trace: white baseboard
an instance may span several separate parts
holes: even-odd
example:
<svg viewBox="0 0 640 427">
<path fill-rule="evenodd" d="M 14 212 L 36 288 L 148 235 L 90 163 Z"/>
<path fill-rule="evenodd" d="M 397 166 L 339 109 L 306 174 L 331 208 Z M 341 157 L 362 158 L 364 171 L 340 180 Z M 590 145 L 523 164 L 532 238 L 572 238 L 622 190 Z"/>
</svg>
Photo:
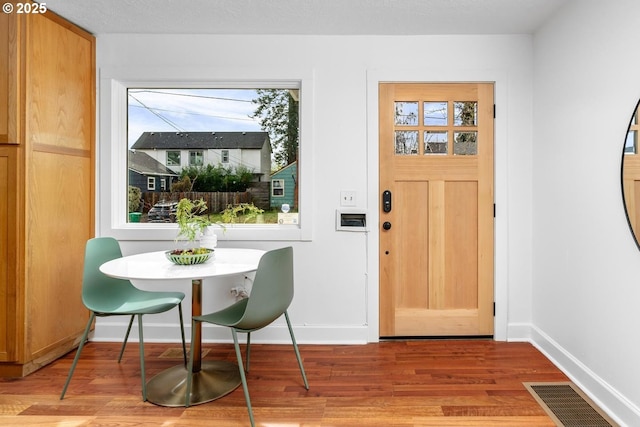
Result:
<svg viewBox="0 0 640 427">
<path fill-rule="evenodd" d="M 529 324 L 516 324 L 508 326 L 509 336 L 508 341 L 523 341 L 530 342 L 564 373 L 583 391 L 604 411 L 614 420 L 622 426 L 640 426 L 640 409 L 587 367 L 550 337 L 534 326 Z"/>
<path fill-rule="evenodd" d="M 298 344 L 326 344 L 341 345 L 364 344 L 368 343 L 368 325 L 356 326 L 294 325 L 294 334 Z M 98 318 L 95 330 L 90 339 L 97 342 L 121 342 L 125 334 L 128 323 L 128 318 L 122 316 L 121 321 L 114 321 L 112 317 L 109 322 L 101 322 Z M 179 324 L 153 323 L 144 323 L 144 341 L 150 343 L 157 342 L 180 343 L 180 331 Z M 292 342 L 285 322 L 278 322 L 262 330 L 254 332 L 251 337 L 252 343 L 286 344 Z M 204 324 L 201 340 L 205 343 L 223 343 L 232 342 L 230 331 L 226 328 Z M 135 321 L 129 338 L 131 342 L 138 342 L 138 328 Z M 191 330 L 190 325 L 185 325 L 186 341 L 190 340 Z"/>
</svg>

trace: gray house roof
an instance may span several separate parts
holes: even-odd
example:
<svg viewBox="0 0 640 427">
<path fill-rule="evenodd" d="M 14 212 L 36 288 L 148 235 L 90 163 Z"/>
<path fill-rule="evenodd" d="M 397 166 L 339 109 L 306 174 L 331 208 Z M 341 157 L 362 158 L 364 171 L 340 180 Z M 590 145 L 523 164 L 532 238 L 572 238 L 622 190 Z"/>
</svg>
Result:
<svg viewBox="0 0 640 427">
<path fill-rule="evenodd" d="M 143 175 L 155 175 L 160 176 L 164 175 L 169 176 L 177 176 L 179 175 L 172 171 L 162 164 L 143 152 L 138 152 L 129 150 L 128 163 L 129 169 Z"/>
<path fill-rule="evenodd" d="M 162 150 L 181 149 L 262 149 L 265 143 L 269 144 L 269 137 L 267 132 L 144 132 L 133 145 L 130 149 L 158 149 Z"/>
</svg>

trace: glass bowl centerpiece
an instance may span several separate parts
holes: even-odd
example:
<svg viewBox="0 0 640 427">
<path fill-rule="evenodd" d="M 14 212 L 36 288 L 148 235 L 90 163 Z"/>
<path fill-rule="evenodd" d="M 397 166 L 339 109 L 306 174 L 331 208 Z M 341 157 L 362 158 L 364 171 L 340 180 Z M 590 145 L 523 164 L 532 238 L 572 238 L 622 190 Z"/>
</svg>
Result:
<svg viewBox="0 0 640 427">
<path fill-rule="evenodd" d="M 176 222 L 178 226 L 178 234 L 176 238 L 176 242 L 183 242 L 184 247 L 175 249 L 170 251 L 166 251 L 167 258 L 174 263 L 180 265 L 187 265 L 200 264 L 205 262 L 213 256 L 214 249 L 200 247 L 200 243 L 198 237 L 202 235 L 208 226 L 212 225 L 207 212 L 208 208 L 206 203 L 202 198 L 195 201 L 183 197 L 178 203 L 176 207 Z"/>
</svg>

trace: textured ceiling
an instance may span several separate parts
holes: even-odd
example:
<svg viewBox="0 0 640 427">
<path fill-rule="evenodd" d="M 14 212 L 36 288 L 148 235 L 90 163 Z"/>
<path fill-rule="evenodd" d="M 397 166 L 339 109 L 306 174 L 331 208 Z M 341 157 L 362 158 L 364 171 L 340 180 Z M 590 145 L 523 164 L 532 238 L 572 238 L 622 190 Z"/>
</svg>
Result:
<svg viewBox="0 0 640 427">
<path fill-rule="evenodd" d="M 568 0 L 41 0 L 51 10 L 95 34 L 122 33 L 215 34 L 373 35 L 466 34 L 531 34 Z"/>
</svg>

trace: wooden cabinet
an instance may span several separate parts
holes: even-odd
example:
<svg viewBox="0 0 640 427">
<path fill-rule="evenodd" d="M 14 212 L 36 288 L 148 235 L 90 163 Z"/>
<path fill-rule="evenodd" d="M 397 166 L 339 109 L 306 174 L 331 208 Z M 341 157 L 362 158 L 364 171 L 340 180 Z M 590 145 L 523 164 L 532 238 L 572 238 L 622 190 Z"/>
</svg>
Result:
<svg viewBox="0 0 640 427">
<path fill-rule="evenodd" d="M 22 15 L 0 13 L 0 376 L 24 376 L 73 349 L 78 343 L 89 315 L 81 300 L 81 285 L 85 241 L 94 235 L 95 91 L 95 37 L 52 13 Z"/>
</svg>

